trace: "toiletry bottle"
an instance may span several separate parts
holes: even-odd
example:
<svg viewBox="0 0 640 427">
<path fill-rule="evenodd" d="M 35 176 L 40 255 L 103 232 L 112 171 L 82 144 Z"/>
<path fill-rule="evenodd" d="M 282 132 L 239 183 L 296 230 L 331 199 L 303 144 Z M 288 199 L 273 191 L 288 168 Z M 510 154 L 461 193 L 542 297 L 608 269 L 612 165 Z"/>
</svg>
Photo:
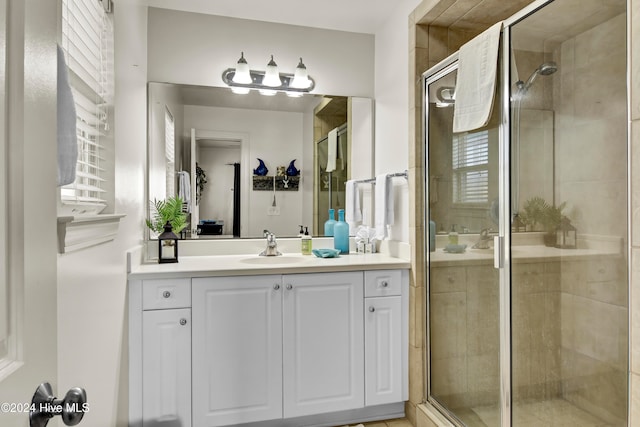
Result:
<svg viewBox="0 0 640 427">
<path fill-rule="evenodd" d="M 434 221 L 430 219 L 429 224 L 429 240 L 430 252 L 434 252 L 436 248 L 436 225 Z"/>
<path fill-rule="evenodd" d="M 335 223 L 333 231 L 334 235 L 334 248 L 340 250 L 341 254 L 349 254 L 349 225 L 345 221 L 345 216 L 344 209 L 340 209 L 338 212 L 338 216 L 339 220 Z"/>
<path fill-rule="evenodd" d="M 312 252 L 312 239 L 308 231 L 308 227 L 305 227 L 304 233 L 301 238 L 301 251 L 302 255 L 310 255 Z"/>
<path fill-rule="evenodd" d="M 335 213 L 334 209 L 330 209 L 328 210 L 329 214 L 329 219 L 325 222 L 324 227 L 324 234 L 326 237 L 330 237 L 334 236 L 334 225 L 336 224 L 335 217 Z"/>
<path fill-rule="evenodd" d="M 452 245 L 457 245 L 458 243 L 458 234 L 455 227 L 457 226 L 454 224 L 453 224 L 448 236 L 448 243 Z"/>
<path fill-rule="evenodd" d="M 303 225 L 299 225 L 300 229 L 298 235 L 296 236 L 301 237 L 304 235 L 304 227 Z"/>
</svg>

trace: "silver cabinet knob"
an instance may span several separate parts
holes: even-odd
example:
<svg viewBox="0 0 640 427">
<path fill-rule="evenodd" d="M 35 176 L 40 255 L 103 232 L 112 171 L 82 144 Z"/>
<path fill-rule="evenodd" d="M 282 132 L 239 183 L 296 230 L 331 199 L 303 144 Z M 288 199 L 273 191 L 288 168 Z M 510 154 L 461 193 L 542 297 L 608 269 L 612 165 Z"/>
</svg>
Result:
<svg viewBox="0 0 640 427">
<path fill-rule="evenodd" d="M 293 285 L 291 284 L 287 284 L 286 287 L 287 290 L 291 290 L 293 287 Z"/>
<path fill-rule="evenodd" d="M 182 325 L 183 326 L 187 324 L 187 320 L 185 318 L 181 318 L 179 322 L 181 326 Z"/>
<path fill-rule="evenodd" d="M 371 306 L 369 308 L 369 312 L 373 312 L 371 313 L 375 312 L 375 307 Z"/>
<path fill-rule="evenodd" d="M 388 283 L 387 281 L 383 281 L 381 284 L 381 286 L 385 288 L 388 287 Z"/>
<path fill-rule="evenodd" d="M 274 284 L 273 287 L 274 290 L 278 290 L 280 289 L 280 285 L 278 284 Z"/>
<path fill-rule="evenodd" d="M 171 292 L 169 291 L 164 291 L 162 295 L 163 295 L 164 298 L 170 298 L 171 294 Z"/>
</svg>

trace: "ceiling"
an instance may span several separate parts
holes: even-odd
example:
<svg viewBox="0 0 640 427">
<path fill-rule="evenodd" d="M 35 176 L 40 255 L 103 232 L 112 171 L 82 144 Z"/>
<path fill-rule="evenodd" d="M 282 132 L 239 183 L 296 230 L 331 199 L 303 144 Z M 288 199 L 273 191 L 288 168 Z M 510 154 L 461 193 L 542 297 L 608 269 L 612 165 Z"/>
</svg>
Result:
<svg viewBox="0 0 640 427">
<path fill-rule="evenodd" d="M 395 9 L 404 3 L 417 5 L 420 0 L 325 0 L 312 2 L 308 0 L 228 0 L 224 1 L 214 0 L 138 0 L 140 3 L 155 7 L 247 19 L 328 29 L 361 33 L 373 34 Z"/>
</svg>

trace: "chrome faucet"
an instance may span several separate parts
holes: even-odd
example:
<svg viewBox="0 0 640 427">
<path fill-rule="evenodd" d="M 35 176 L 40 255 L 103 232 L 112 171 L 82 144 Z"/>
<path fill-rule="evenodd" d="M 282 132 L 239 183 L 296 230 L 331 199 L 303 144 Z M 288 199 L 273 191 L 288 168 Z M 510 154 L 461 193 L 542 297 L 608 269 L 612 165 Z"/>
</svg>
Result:
<svg viewBox="0 0 640 427">
<path fill-rule="evenodd" d="M 489 243 L 490 241 L 489 233 L 491 229 L 486 228 L 481 230 L 480 235 L 478 242 L 473 245 L 472 248 L 477 249 L 489 249 L 490 247 Z"/>
<path fill-rule="evenodd" d="M 276 238 L 274 234 L 265 229 L 263 231 L 263 235 L 267 240 L 267 245 L 266 249 L 259 254 L 259 256 L 279 256 L 283 254 L 277 250 L 277 245 Z"/>
</svg>

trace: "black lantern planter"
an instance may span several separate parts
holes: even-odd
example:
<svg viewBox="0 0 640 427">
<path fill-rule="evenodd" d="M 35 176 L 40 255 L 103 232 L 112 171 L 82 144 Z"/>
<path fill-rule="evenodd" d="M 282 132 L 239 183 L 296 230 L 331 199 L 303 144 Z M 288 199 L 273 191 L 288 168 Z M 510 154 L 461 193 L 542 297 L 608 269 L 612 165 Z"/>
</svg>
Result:
<svg viewBox="0 0 640 427">
<path fill-rule="evenodd" d="M 567 217 L 563 217 L 560 224 L 556 230 L 556 247 L 563 249 L 576 249 L 577 245 L 577 229 L 572 225 Z"/>
<path fill-rule="evenodd" d="M 158 248 L 158 263 L 178 263 L 178 237 L 172 231 L 172 226 L 168 220 L 164 227 L 164 232 L 158 236 L 159 247 Z"/>
</svg>

